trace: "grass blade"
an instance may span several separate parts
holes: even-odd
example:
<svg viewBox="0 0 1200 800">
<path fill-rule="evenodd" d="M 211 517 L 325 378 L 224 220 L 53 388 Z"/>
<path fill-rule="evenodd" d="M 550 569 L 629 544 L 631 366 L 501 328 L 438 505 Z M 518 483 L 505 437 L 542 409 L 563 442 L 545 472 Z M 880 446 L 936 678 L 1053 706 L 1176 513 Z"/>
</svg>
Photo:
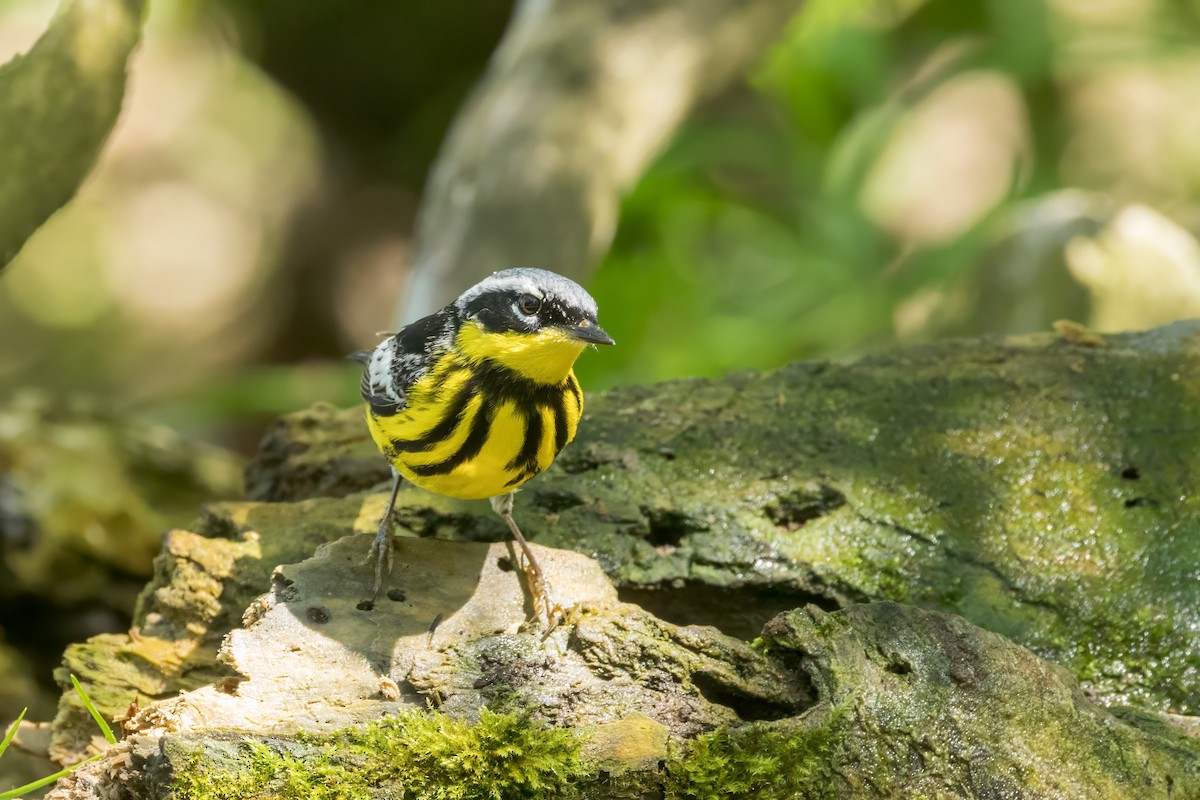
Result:
<svg viewBox="0 0 1200 800">
<path fill-rule="evenodd" d="M 95 721 L 102 731 L 106 740 L 110 743 L 116 743 L 117 740 L 111 728 L 98 711 L 79 683 L 75 676 L 71 673 L 70 677 L 75 689 L 86 707 Z M 0 794 L 0 800 L 4 800 L 3 796 Z"/>
<path fill-rule="evenodd" d="M 12 800 L 49 784 L 69 774 L 82 765 L 101 758 L 103 754 L 97 754 L 75 765 L 20 787 L 0 793 L 0 800 Z"/>
<path fill-rule="evenodd" d="M 5 751 L 14 737 L 28 709 L 25 707 L 11 726 L 0 745 L 0 755 L 2 755 Z"/>
<path fill-rule="evenodd" d="M 13 800 L 56 781 L 83 765 L 101 758 L 103 754 L 97 754 L 77 764 L 25 785 L 0 793 L 0 800 Z M 103 733 L 106 740 L 110 743 L 116 743 L 116 738 L 111 728 L 98 711 L 74 675 L 70 675 L 71 681 L 81 700 Z M 4 752 L 13 738 L 28 709 L 22 711 L 0 744 L 0 756 Z"/>
</svg>

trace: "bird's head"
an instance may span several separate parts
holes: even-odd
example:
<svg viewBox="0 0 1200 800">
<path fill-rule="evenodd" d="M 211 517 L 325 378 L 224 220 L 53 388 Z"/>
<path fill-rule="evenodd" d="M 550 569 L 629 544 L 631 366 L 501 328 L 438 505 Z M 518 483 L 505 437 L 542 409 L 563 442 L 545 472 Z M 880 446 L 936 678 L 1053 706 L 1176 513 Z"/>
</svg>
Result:
<svg viewBox="0 0 1200 800">
<path fill-rule="evenodd" d="M 565 380 L 579 354 L 590 344 L 615 344 L 613 340 L 597 323 L 596 301 L 577 283 L 552 272 L 530 268 L 516 268 L 497 272 L 464 292 L 453 304 L 463 320 L 456 345 L 468 358 L 493 360 L 539 383 L 557 384 Z"/>
</svg>

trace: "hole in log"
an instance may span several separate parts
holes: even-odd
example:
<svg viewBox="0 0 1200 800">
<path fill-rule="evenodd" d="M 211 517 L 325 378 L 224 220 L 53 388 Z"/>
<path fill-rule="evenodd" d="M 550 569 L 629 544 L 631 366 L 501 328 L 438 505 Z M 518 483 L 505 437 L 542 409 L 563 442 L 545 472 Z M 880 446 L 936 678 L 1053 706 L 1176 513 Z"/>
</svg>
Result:
<svg viewBox="0 0 1200 800">
<path fill-rule="evenodd" d="M 649 529 L 645 539 L 655 547 L 670 546 L 678 546 L 684 537 L 690 533 L 706 530 L 707 526 L 685 513 L 670 509 L 658 509 L 642 505 L 640 512 L 646 518 Z"/>
<path fill-rule="evenodd" d="M 618 587 L 619 600 L 638 605 L 658 617 L 677 625 L 712 625 L 723 633 L 747 641 L 759 636 L 764 624 L 779 613 L 813 604 L 826 611 L 838 610 L 842 604 L 834 597 L 794 587 L 753 585 L 734 587 L 718 587 L 698 581 L 685 581 L 680 586 Z"/>
<path fill-rule="evenodd" d="M 744 721 L 765 721 L 783 719 L 794 715 L 803 710 L 805 704 L 795 704 L 754 696 L 725 683 L 705 672 L 694 672 L 690 677 L 693 684 L 705 699 L 712 703 L 730 708 Z M 812 685 L 808 684 L 802 695 L 808 698 L 813 696 Z M 807 679 L 801 673 L 795 677 Z"/>
<path fill-rule="evenodd" d="M 788 530 L 796 530 L 813 520 L 826 515 L 846 504 L 846 496 L 833 487 L 823 484 L 811 484 L 798 491 L 779 497 L 777 501 L 768 505 L 764 509 L 766 516 L 775 524 Z"/>
</svg>

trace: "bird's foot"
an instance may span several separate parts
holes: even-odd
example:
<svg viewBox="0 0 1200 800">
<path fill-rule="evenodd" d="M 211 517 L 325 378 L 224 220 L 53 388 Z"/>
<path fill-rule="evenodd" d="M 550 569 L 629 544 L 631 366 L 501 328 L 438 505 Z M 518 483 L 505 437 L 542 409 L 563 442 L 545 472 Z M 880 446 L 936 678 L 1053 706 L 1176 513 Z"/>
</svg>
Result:
<svg viewBox="0 0 1200 800">
<path fill-rule="evenodd" d="M 565 620 L 566 612 L 562 605 L 555 598 L 550 585 L 536 563 L 526 560 L 524 566 L 532 597 L 534 617 L 539 623 L 544 623 L 548 634 Z"/>
<path fill-rule="evenodd" d="M 390 574 L 393 562 L 393 534 L 389 519 L 385 518 L 369 548 L 367 557 L 359 566 L 373 566 L 374 580 L 371 594 L 368 600 L 373 605 L 381 588 L 385 574 Z"/>
<path fill-rule="evenodd" d="M 533 552 L 512 516 L 513 493 L 491 498 L 491 504 L 494 511 L 501 516 L 509 528 L 524 557 L 523 566 L 529 585 L 533 602 L 534 618 L 540 618 L 540 614 L 544 610 L 547 633 L 554 630 L 565 618 L 564 608 L 554 599 L 548 582 L 541 569 Z"/>
</svg>

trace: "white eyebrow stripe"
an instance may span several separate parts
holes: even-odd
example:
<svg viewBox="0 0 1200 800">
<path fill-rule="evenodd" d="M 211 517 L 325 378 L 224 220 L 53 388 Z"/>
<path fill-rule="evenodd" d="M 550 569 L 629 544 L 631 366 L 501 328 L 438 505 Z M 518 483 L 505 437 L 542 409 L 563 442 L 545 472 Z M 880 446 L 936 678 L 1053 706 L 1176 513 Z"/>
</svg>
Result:
<svg viewBox="0 0 1200 800">
<path fill-rule="evenodd" d="M 545 301 L 554 302 L 568 309 L 574 309 L 594 317 L 597 312 L 595 301 L 584 288 L 573 281 L 555 273 L 540 269 L 523 267 L 499 271 L 466 290 L 453 304 L 460 312 L 482 295 L 500 295 L 531 294 Z"/>
<path fill-rule="evenodd" d="M 477 297 L 483 294 L 494 292 L 501 293 L 513 292 L 526 293 L 542 298 L 544 293 L 535 283 L 523 276 L 507 276 L 499 279 L 489 278 L 484 280 L 464 292 L 455 303 L 460 307 L 464 307 Z"/>
</svg>

